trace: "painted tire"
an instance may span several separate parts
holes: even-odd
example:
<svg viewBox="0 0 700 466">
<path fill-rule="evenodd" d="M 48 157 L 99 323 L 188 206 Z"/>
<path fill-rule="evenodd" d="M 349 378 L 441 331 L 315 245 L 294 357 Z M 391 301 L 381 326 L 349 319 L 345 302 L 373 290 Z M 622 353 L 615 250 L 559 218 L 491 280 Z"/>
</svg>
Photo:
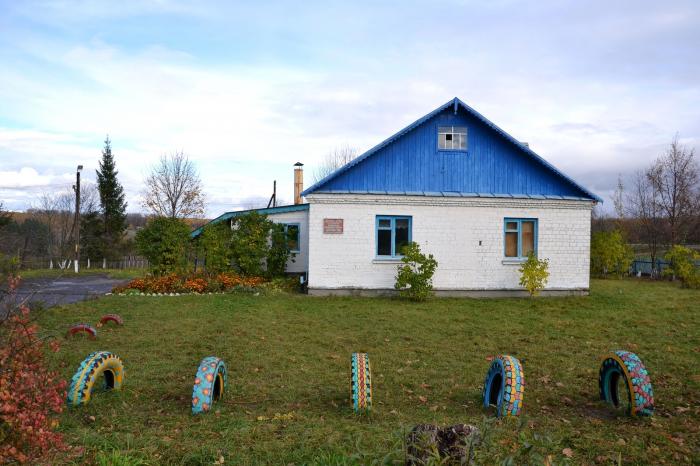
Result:
<svg viewBox="0 0 700 466">
<path fill-rule="evenodd" d="M 371 409 L 372 399 L 371 368 L 369 358 L 367 353 L 353 353 L 351 359 L 351 400 L 354 412 L 359 412 Z"/>
<path fill-rule="evenodd" d="M 520 414 L 523 406 L 523 397 L 525 385 L 524 373 L 520 362 L 517 358 L 507 355 L 499 355 L 493 361 L 489 369 L 484 383 L 483 394 L 483 403 L 485 408 L 494 405 L 497 409 L 497 416 L 516 416 Z"/>
<path fill-rule="evenodd" d="M 117 325 L 123 325 L 123 320 L 120 315 L 114 314 L 107 314 L 103 316 L 102 316 L 100 320 L 100 324 L 105 324 L 110 321 L 114 322 Z"/>
<path fill-rule="evenodd" d="M 90 325 L 85 323 L 78 323 L 80 324 L 75 324 L 70 327 L 67 333 L 66 337 L 77 334 L 77 333 L 84 332 L 88 334 L 90 338 L 95 339 L 97 335 L 96 329 Z"/>
<path fill-rule="evenodd" d="M 608 354 L 603 358 L 599 374 L 599 387 L 601 399 L 616 407 L 620 406 L 620 395 L 627 399 L 628 404 L 627 413 L 632 416 L 652 416 L 654 409 L 654 399 L 652 386 L 648 372 L 640 358 L 635 354 L 627 351 L 619 350 Z M 622 381 L 627 389 L 626 395 L 619 393 L 618 382 Z"/>
<path fill-rule="evenodd" d="M 72 378 L 70 387 L 68 391 L 67 400 L 69 406 L 77 406 L 89 402 L 95 385 L 100 376 L 104 375 L 103 389 L 108 390 L 112 389 L 117 390 L 121 388 L 124 378 L 125 373 L 121 359 L 112 353 L 107 351 L 98 351 L 91 354 L 82 361 L 78 369 Z"/>
<path fill-rule="evenodd" d="M 225 363 L 219 358 L 211 356 L 203 359 L 198 368 L 195 378 L 192 395 L 192 413 L 197 414 L 206 412 L 210 410 L 213 403 L 220 399 L 223 395 L 227 384 L 227 372 Z"/>
</svg>

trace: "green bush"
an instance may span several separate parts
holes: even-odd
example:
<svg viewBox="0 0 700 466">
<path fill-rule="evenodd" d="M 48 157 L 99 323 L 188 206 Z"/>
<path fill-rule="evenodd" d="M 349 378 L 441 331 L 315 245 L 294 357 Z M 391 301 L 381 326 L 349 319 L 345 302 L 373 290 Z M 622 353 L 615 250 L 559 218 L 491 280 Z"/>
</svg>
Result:
<svg viewBox="0 0 700 466">
<path fill-rule="evenodd" d="M 527 259 L 519 268 L 521 275 L 519 284 L 527 290 L 531 297 L 538 295 L 540 291 L 544 289 L 549 277 L 548 266 L 549 264 L 548 259 L 538 259 L 534 253 L 530 252 L 528 255 Z"/>
<path fill-rule="evenodd" d="M 423 301 L 432 295 L 432 278 L 438 265 L 432 254 L 426 255 L 422 253 L 418 244 L 412 241 L 402 249 L 403 256 L 401 260 L 403 264 L 398 267 L 395 286 L 401 296 L 416 301 Z"/>
<path fill-rule="evenodd" d="M 597 232 L 592 235 L 591 246 L 591 271 L 594 276 L 603 277 L 607 277 L 609 273 L 619 277 L 628 272 L 633 259 L 633 250 L 626 242 L 622 233 L 618 230 L 608 232 Z"/>
<path fill-rule="evenodd" d="M 263 215 L 256 212 L 253 212 L 233 218 L 233 223 L 231 241 L 231 256 L 240 273 L 246 276 L 264 276 L 271 277 L 283 275 L 287 261 L 290 255 L 288 248 L 283 225 L 276 224 Z"/>
<path fill-rule="evenodd" d="M 19 259 L 15 256 L 6 256 L 0 252 L 0 283 L 4 283 L 8 277 L 13 277 L 18 274 L 19 266 Z"/>
<path fill-rule="evenodd" d="M 198 257 L 203 257 L 205 262 L 205 269 L 208 274 L 216 274 L 230 270 L 231 266 L 231 241 L 232 237 L 231 230 L 225 222 L 215 224 L 207 225 L 203 230 L 197 241 Z"/>
<path fill-rule="evenodd" d="M 158 275 L 184 272 L 187 266 L 187 255 L 190 238 L 190 228 L 184 221 L 174 218 L 159 217 L 150 220 L 146 226 L 137 232 L 136 239 L 137 251 L 148 260 L 151 273 Z"/>
<path fill-rule="evenodd" d="M 670 262 L 670 267 L 664 273 L 680 280 L 684 287 L 693 288 L 700 288 L 700 274 L 695 265 L 695 260 L 700 259 L 700 254 L 693 250 L 679 245 L 675 245 L 665 255 L 665 260 Z"/>
<path fill-rule="evenodd" d="M 275 223 L 271 224 L 269 247 L 266 257 L 266 269 L 268 277 L 280 277 L 284 275 L 289 258 L 295 256 L 289 250 L 287 236 L 285 230 L 284 225 Z"/>
</svg>

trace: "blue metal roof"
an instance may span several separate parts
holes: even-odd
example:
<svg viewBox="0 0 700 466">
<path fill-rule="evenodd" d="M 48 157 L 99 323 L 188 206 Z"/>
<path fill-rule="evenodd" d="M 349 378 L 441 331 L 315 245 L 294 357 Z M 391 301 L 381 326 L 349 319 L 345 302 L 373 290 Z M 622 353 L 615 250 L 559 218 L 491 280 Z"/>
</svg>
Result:
<svg viewBox="0 0 700 466">
<path fill-rule="evenodd" d="M 578 199 L 602 202 L 600 198 L 565 175 L 525 145 L 518 141 L 456 97 L 400 131 L 305 190 L 303 196 L 316 192 L 331 193 L 361 193 L 452 196 L 469 197 L 500 197 Z M 444 151 L 437 148 L 437 126 L 467 126 L 467 151 Z"/>
<path fill-rule="evenodd" d="M 195 238 L 199 236 L 205 227 L 225 221 L 232 218 L 254 212 L 265 215 L 309 210 L 309 206 L 308 202 L 303 204 L 299 204 L 267 208 L 252 209 L 227 212 L 212 220 L 206 224 L 194 230 L 191 234 L 191 238 Z"/>
</svg>

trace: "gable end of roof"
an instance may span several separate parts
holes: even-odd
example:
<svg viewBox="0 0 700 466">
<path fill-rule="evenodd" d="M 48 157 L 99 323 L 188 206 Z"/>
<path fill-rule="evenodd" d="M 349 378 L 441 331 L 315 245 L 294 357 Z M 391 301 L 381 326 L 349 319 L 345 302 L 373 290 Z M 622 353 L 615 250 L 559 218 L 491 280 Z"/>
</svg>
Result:
<svg viewBox="0 0 700 466">
<path fill-rule="evenodd" d="M 455 114 L 460 106 L 468 113 L 483 123 L 512 144 L 536 162 L 577 189 L 596 202 L 603 202 L 601 198 L 588 190 L 560 171 L 528 147 L 520 142 L 461 100 L 456 97 L 407 126 L 343 166 L 334 171 L 302 192 L 301 196 L 305 196 L 319 190 L 326 184 L 365 160 L 380 150 L 421 125 L 449 107 L 453 106 Z"/>
</svg>

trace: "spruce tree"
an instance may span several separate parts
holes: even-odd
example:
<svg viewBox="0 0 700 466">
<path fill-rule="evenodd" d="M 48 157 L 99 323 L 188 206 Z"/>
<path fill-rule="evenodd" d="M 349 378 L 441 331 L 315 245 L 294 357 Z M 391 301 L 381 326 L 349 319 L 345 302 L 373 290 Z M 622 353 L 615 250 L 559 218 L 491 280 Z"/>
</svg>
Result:
<svg viewBox="0 0 700 466">
<path fill-rule="evenodd" d="M 96 172 L 97 180 L 97 185 L 99 193 L 101 210 L 103 217 L 104 226 L 105 253 L 114 252 L 115 248 L 121 240 L 126 228 L 126 206 L 125 197 L 123 189 L 117 178 L 117 172 L 113 154 L 111 148 L 111 141 L 107 135 L 102 153 L 102 158 L 99 164 L 99 168 Z"/>
</svg>

